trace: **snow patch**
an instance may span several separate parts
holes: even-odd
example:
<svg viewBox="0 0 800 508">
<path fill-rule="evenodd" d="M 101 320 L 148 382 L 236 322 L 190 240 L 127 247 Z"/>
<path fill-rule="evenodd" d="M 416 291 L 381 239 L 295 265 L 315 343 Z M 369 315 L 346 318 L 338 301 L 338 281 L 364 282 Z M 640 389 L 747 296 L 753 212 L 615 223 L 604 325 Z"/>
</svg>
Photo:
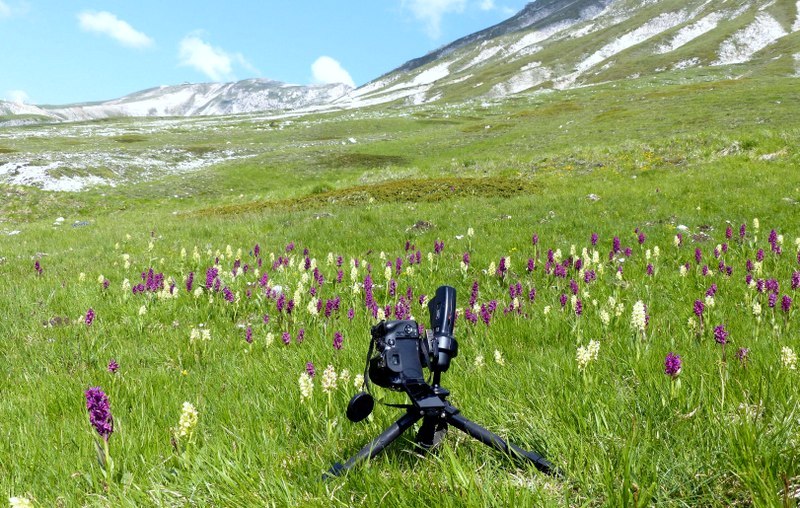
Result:
<svg viewBox="0 0 800 508">
<path fill-rule="evenodd" d="M 716 12 L 706 16 L 698 21 L 690 25 L 679 30 L 669 43 L 658 47 L 656 50 L 657 53 L 662 54 L 673 51 L 708 32 L 716 28 L 720 20 L 724 18 L 723 13 Z"/>
<path fill-rule="evenodd" d="M 428 85 L 446 77 L 449 75 L 449 68 L 452 62 L 445 62 L 425 70 L 415 77 L 412 82 L 412 86 Z"/>
<path fill-rule="evenodd" d="M 479 64 L 490 59 L 496 55 L 504 49 L 502 46 L 493 46 L 483 50 L 474 58 L 468 63 L 459 69 L 458 68 L 458 72 L 461 72 Z"/>
<path fill-rule="evenodd" d="M 720 46 L 718 60 L 714 61 L 711 65 L 724 65 L 742 63 L 748 61 L 756 53 L 787 34 L 780 23 L 770 15 L 761 12 L 756 18 L 754 22 L 735 33 Z"/>
<path fill-rule="evenodd" d="M 533 62 L 533 63 L 523 66 L 518 73 L 508 80 L 502 83 L 495 84 L 488 93 L 488 97 L 502 97 L 522 92 L 551 79 L 552 73 L 547 69 L 541 67 L 539 62 Z"/>
<path fill-rule="evenodd" d="M 683 23 L 689 19 L 689 14 L 683 9 L 682 11 L 666 13 L 660 15 L 634 30 L 623 35 L 614 41 L 606 45 L 576 65 L 574 72 L 560 78 L 556 84 L 556 88 L 565 88 L 571 86 L 579 76 L 603 61 L 629 48 L 639 44 L 659 34 Z"/>
<path fill-rule="evenodd" d="M 800 30 L 800 0 L 798 0 L 796 4 L 796 8 L 797 16 L 792 26 L 792 31 L 795 32 L 799 30 Z"/>
<path fill-rule="evenodd" d="M 689 68 L 698 66 L 700 63 L 700 59 L 695 57 L 687 60 L 680 61 L 673 65 L 673 69 L 677 70 L 681 70 Z"/>
</svg>

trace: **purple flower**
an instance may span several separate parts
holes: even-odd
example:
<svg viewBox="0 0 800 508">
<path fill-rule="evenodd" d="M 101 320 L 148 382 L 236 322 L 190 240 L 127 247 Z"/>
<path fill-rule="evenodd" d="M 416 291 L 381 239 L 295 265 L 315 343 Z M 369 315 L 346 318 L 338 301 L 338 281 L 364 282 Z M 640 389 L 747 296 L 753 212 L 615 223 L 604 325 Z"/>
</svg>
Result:
<svg viewBox="0 0 800 508">
<path fill-rule="evenodd" d="M 764 260 L 764 253 L 763 249 L 760 249 L 757 251 L 756 260 L 760 262 Z"/>
<path fill-rule="evenodd" d="M 740 239 L 743 239 L 745 237 L 746 233 L 746 225 L 742 223 L 739 229 L 739 235 Z"/>
<path fill-rule="evenodd" d="M 499 277 L 504 278 L 506 274 L 508 269 L 507 266 L 507 261 L 505 257 L 501 257 L 498 268 L 497 267 L 496 273 Z"/>
<path fill-rule="evenodd" d="M 235 299 L 235 297 L 232 291 L 226 286 L 223 290 L 224 298 L 227 302 L 232 303 L 234 303 Z"/>
<path fill-rule="evenodd" d="M 792 298 L 787 295 L 782 296 L 781 308 L 783 312 L 788 313 L 790 310 L 792 303 Z"/>
<path fill-rule="evenodd" d="M 253 340 L 252 335 L 252 328 L 249 326 L 246 328 L 245 339 L 248 344 L 251 344 Z"/>
<path fill-rule="evenodd" d="M 674 379 L 681 371 L 682 363 L 680 355 L 671 352 L 666 355 L 664 364 L 665 370 L 665 374 L 670 376 Z"/>
<path fill-rule="evenodd" d="M 644 233 L 642 232 L 641 231 L 638 235 L 638 241 L 640 245 L 643 245 L 645 243 L 646 237 Z"/>
<path fill-rule="evenodd" d="M 800 272 L 793 272 L 793 274 L 791 278 L 791 287 L 793 290 L 797 290 L 800 286 Z"/>
<path fill-rule="evenodd" d="M 529 272 L 533 272 L 535 269 L 536 268 L 535 261 L 533 258 L 529 258 L 527 262 L 527 271 Z"/>
<path fill-rule="evenodd" d="M 470 256 L 469 252 L 464 252 L 463 256 L 462 257 L 462 262 L 466 265 L 468 266 L 470 263 Z"/>
<path fill-rule="evenodd" d="M 443 251 L 444 247 L 444 242 L 442 241 L 437 240 L 435 241 L 434 250 L 435 254 L 439 254 Z"/>
<path fill-rule="evenodd" d="M 646 268 L 646 272 L 648 276 L 653 276 L 654 270 L 654 268 L 652 264 L 648 264 Z"/>
<path fill-rule="evenodd" d="M 352 307 L 348 309 L 347 316 L 350 321 L 354 318 L 354 310 Z"/>
<path fill-rule="evenodd" d="M 696 264 L 700 264 L 700 263 L 702 259 L 702 252 L 700 248 L 696 248 L 695 251 L 695 258 Z"/>
<path fill-rule="evenodd" d="M 286 331 L 282 333 L 282 340 L 285 345 L 289 345 L 291 342 L 291 336 L 289 332 L 287 331 Z"/>
<path fill-rule="evenodd" d="M 596 246 L 599 238 L 598 235 L 598 234 L 593 232 L 590 239 L 591 243 L 592 246 Z"/>
<path fill-rule="evenodd" d="M 736 355 L 739 360 L 742 364 L 746 365 L 749 355 L 749 348 L 741 347 L 738 350 Z"/>
<path fill-rule="evenodd" d="M 719 325 L 714 328 L 714 337 L 716 342 L 721 345 L 726 345 L 729 334 L 725 329 L 724 325 Z"/>
<path fill-rule="evenodd" d="M 729 224 L 726 228 L 725 235 L 726 239 L 731 239 L 733 235 L 733 231 L 731 226 Z"/>
<path fill-rule="evenodd" d="M 577 295 L 579 291 L 579 287 L 577 283 L 574 279 L 570 279 L 570 290 L 573 295 Z"/>
<path fill-rule="evenodd" d="M 583 305 L 581 300 L 577 299 L 575 303 L 575 313 L 577 316 L 581 316 L 583 311 Z"/>
<path fill-rule="evenodd" d="M 305 331 L 302 327 L 298 332 L 296 339 L 296 341 L 299 345 L 300 344 L 304 341 Z"/>
<path fill-rule="evenodd" d="M 533 246 L 537 246 L 539 242 L 539 238 L 538 234 L 533 234 L 532 239 L 532 244 Z"/>
<path fill-rule="evenodd" d="M 614 238 L 613 236 L 613 252 L 615 253 L 620 252 L 621 248 L 621 242 L 619 238 L 620 237 L 615 236 Z"/>
<path fill-rule="evenodd" d="M 116 373 L 119 368 L 119 364 L 113 359 L 111 359 L 108 364 L 107 368 L 108 372 L 113 373 L 111 374 Z"/>
<path fill-rule="evenodd" d="M 102 438 L 107 441 L 113 432 L 113 419 L 110 408 L 109 401 L 107 396 L 100 387 L 91 387 L 85 391 L 86 405 L 89 415 L 89 419 L 91 424 Z"/>
<path fill-rule="evenodd" d="M 306 372 L 308 376 L 312 378 L 314 377 L 316 372 L 314 364 L 311 362 L 307 362 L 306 365 Z"/>
<path fill-rule="evenodd" d="M 190 272 L 187 278 L 186 284 L 186 288 L 187 292 L 192 292 L 194 279 L 194 272 Z"/>
<path fill-rule="evenodd" d="M 565 307 L 568 300 L 568 299 L 567 295 L 562 293 L 559 298 L 560 303 L 562 308 L 564 308 Z"/>
<path fill-rule="evenodd" d="M 712 283 L 708 290 L 706 291 L 705 295 L 708 297 L 715 297 L 717 290 L 718 289 L 716 284 Z"/>
<path fill-rule="evenodd" d="M 694 303 L 694 313 L 698 318 L 702 318 L 703 313 L 705 308 L 705 306 L 704 302 L 700 300 L 696 300 Z"/>
<path fill-rule="evenodd" d="M 777 300 L 777 294 L 775 293 L 770 293 L 768 297 L 768 304 L 770 308 L 774 308 L 776 306 Z"/>
<path fill-rule="evenodd" d="M 294 250 L 295 248 L 295 244 L 294 242 L 290 242 L 285 248 L 285 252 L 288 253 Z"/>
<path fill-rule="evenodd" d="M 95 318 L 95 311 L 91 308 L 89 308 L 86 314 L 85 318 L 85 322 L 87 326 L 91 326 Z"/>
<path fill-rule="evenodd" d="M 43 271 L 43 270 L 39 261 L 40 260 L 36 260 L 34 265 L 35 271 L 36 271 L 38 276 L 41 276 Z"/>
<path fill-rule="evenodd" d="M 343 345 L 343 337 L 341 333 L 342 332 L 336 331 L 334 335 L 333 343 L 333 347 L 337 350 L 341 350 Z"/>
</svg>

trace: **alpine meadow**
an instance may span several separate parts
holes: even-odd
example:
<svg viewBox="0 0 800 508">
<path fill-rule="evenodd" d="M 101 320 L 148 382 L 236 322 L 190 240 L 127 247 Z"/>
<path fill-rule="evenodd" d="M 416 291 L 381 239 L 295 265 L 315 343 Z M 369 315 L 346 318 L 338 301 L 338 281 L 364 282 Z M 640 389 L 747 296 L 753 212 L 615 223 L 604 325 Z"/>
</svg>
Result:
<svg viewBox="0 0 800 508">
<path fill-rule="evenodd" d="M 232 103 L 263 84 L 202 88 L 209 107 L 190 110 L 173 102 L 177 91 L 155 89 L 101 104 L 35 107 L 0 104 L 0 491 L 12 506 L 797 506 L 800 501 L 800 79 L 800 3 L 793 1 L 537 0 L 506 22 L 445 46 L 356 89 L 341 85 L 297 92 L 298 103 Z M 338 477 L 322 479 L 333 464 L 350 458 L 403 414 L 406 394 L 372 387 L 378 403 L 368 420 L 352 424 L 344 415 L 350 398 L 362 389 L 371 328 L 382 320 L 412 320 L 429 328 L 428 303 L 441 285 L 455 287 L 458 353 L 441 382 L 465 417 L 556 465 L 564 475 L 548 475 L 451 427 L 439 446 L 424 454 L 410 433 Z M 152 111 L 137 100 L 157 101 L 161 92 L 170 98 Z"/>
</svg>

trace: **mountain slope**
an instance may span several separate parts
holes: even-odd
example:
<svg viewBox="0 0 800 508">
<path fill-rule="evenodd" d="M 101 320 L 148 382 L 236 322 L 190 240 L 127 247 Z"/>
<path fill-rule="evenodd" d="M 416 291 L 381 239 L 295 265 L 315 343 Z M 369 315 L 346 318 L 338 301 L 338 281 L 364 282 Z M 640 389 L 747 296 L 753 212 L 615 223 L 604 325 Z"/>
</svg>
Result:
<svg viewBox="0 0 800 508">
<path fill-rule="evenodd" d="M 725 77 L 753 72 L 767 72 L 794 75 L 800 59 L 800 2 L 792 0 L 539 0 L 527 5 L 521 12 L 504 22 L 456 41 L 423 57 L 415 59 L 338 100 L 339 104 L 353 106 L 399 101 L 416 104 L 444 99 L 459 100 L 477 97 L 500 97 L 528 90 L 561 89 L 647 75 L 692 78 L 697 75 Z"/>
<path fill-rule="evenodd" d="M 57 120 L 83 120 L 127 116 L 148 117 L 218 115 L 268 111 L 285 111 L 324 105 L 346 94 L 351 88 L 344 84 L 307 86 L 291 85 L 265 79 L 251 79 L 232 83 L 212 83 L 165 86 L 142 91 L 117 99 L 103 102 L 50 107 L 41 107 L 0 102 L 0 115 L 26 114 L 43 116 Z"/>
</svg>

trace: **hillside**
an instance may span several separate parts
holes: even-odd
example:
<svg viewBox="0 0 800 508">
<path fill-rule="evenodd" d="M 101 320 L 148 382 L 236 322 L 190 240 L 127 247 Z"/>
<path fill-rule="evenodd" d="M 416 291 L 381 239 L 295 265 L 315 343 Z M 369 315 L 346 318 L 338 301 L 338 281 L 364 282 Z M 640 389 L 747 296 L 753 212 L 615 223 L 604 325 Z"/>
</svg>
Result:
<svg viewBox="0 0 800 508">
<path fill-rule="evenodd" d="M 751 1 L 747 0 L 649 0 L 644 2 L 625 0 L 540 0 L 527 5 L 524 10 L 503 23 L 460 39 L 423 57 L 410 61 L 391 72 L 338 100 L 338 104 L 365 105 L 397 101 L 417 104 L 441 100 L 502 97 L 526 91 L 564 89 L 646 76 L 670 82 L 736 77 L 755 74 L 796 75 L 800 53 L 798 5 L 794 0 Z"/>
</svg>

